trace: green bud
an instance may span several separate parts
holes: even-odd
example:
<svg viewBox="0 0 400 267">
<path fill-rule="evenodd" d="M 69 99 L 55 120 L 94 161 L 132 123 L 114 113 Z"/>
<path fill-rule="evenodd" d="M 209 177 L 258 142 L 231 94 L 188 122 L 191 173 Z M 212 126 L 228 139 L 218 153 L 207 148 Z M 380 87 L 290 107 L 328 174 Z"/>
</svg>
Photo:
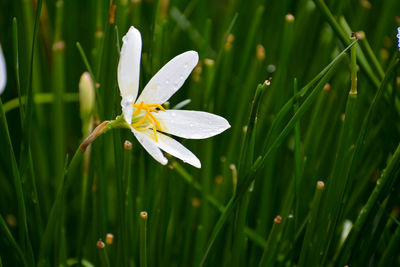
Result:
<svg viewBox="0 0 400 267">
<path fill-rule="evenodd" d="M 88 72 L 84 72 L 81 76 L 79 84 L 79 92 L 80 108 L 80 112 L 82 123 L 82 133 L 85 137 L 91 130 L 92 115 L 94 107 L 95 99 L 95 92 L 93 80 Z"/>
<path fill-rule="evenodd" d="M 79 84 L 79 91 L 80 107 L 80 111 L 82 120 L 87 120 L 91 115 L 93 111 L 95 98 L 95 91 L 93 81 L 89 73 L 88 72 L 84 72 L 81 76 Z"/>
</svg>

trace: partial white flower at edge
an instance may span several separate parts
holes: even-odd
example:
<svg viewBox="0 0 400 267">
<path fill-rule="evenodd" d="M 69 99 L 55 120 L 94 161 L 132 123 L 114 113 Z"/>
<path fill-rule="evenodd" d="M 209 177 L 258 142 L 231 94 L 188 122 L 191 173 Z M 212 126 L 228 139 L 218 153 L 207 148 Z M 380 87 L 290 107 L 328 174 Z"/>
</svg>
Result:
<svg viewBox="0 0 400 267">
<path fill-rule="evenodd" d="M 198 54 L 194 51 L 188 51 L 181 54 L 172 59 L 157 72 L 145 87 L 138 98 L 138 95 L 142 41 L 140 32 L 135 28 L 131 26 L 127 34 L 123 37 L 123 41 L 118 68 L 118 82 L 122 99 L 121 104 L 125 121 L 139 142 L 152 157 L 164 166 L 168 161 L 160 150 L 162 150 L 198 168 L 202 167 L 200 161 L 191 151 L 175 140 L 164 133 L 188 139 L 204 139 L 218 134 L 231 127 L 228 121 L 222 117 L 207 112 L 183 110 L 165 110 L 161 105 L 167 101 L 183 84 L 198 62 Z"/>
<path fill-rule="evenodd" d="M 5 88 L 7 78 L 6 67 L 5 61 L 1 45 L 0 43 L 0 94 L 2 94 Z"/>
<path fill-rule="evenodd" d="M 400 27 L 398 27 L 397 30 L 397 35 L 396 36 L 398 40 L 398 48 L 400 53 Z"/>
</svg>

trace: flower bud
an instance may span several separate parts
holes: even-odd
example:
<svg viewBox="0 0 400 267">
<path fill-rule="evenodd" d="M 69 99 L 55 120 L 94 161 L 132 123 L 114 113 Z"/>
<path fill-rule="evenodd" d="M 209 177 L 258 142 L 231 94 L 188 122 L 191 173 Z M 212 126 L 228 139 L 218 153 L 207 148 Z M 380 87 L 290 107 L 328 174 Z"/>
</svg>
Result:
<svg viewBox="0 0 400 267">
<path fill-rule="evenodd" d="M 124 143 L 124 149 L 129 151 L 132 150 L 132 143 L 129 141 L 127 139 Z"/>
<path fill-rule="evenodd" d="M 106 236 L 106 242 L 105 240 L 106 244 L 110 244 L 109 245 L 113 243 L 114 235 L 110 233 L 109 232 Z"/>
<path fill-rule="evenodd" d="M 277 215 L 274 219 L 274 221 L 276 224 L 280 224 L 282 221 L 282 217 L 278 215 L 278 217 Z"/>
<path fill-rule="evenodd" d="M 258 44 L 256 48 L 256 58 L 260 61 L 264 60 L 266 56 L 265 51 L 265 49 L 263 45 L 259 44 Z"/>
<path fill-rule="evenodd" d="M 94 84 L 92 79 L 89 73 L 88 72 L 84 72 L 80 78 L 79 87 L 80 110 L 82 120 L 86 120 L 89 116 L 90 117 L 93 111 L 95 98 Z"/>
<path fill-rule="evenodd" d="M 148 217 L 148 213 L 146 211 L 142 211 L 141 213 L 140 211 L 140 217 L 143 219 L 147 219 Z"/>
<path fill-rule="evenodd" d="M 103 249 L 105 247 L 105 243 L 100 239 L 99 239 L 96 244 L 97 248 L 99 249 Z"/>
</svg>

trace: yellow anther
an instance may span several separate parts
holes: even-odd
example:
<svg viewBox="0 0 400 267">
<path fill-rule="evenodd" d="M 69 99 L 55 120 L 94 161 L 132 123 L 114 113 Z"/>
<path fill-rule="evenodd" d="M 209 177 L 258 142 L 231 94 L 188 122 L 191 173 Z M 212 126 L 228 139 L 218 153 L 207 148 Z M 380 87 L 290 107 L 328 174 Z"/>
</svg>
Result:
<svg viewBox="0 0 400 267">
<path fill-rule="evenodd" d="M 143 124 L 147 121 L 150 125 L 149 124 L 148 128 L 152 128 L 155 137 L 155 141 L 158 142 L 157 134 L 157 130 L 162 130 L 162 128 L 159 122 L 156 117 L 152 114 L 152 112 L 157 113 L 161 110 L 161 111 L 165 111 L 165 110 L 161 105 L 156 103 L 152 104 L 144 104 L 143 101 L 139 104 L 133 104 L 133 107 L 136 108 L 135 113 L 134 111 L 133 117 L 135 117 L 140 114 L 142 110 L 146 113 L 145 114 L 140 120 L 136 122 L 131 125 L 133 128 L 136 128 Z"/>
</svg>

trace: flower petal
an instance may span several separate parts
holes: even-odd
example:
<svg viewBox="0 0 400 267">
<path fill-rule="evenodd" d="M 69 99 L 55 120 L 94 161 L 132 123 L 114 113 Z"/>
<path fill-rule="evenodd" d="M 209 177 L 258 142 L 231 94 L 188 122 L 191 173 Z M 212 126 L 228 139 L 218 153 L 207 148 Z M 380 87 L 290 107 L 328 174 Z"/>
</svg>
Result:
<svg viewBox="0 0 400 267">
<path fill-rule="evenodd" d="M 142 43 L 141 35 L 139 31 L 135 28 L 132 25 L 126 35 L 122 38 L 123 42 L 122 48 L 120 54 L 120 58 L 118 66 L 118 82 L 120 90 L 121 95 L 124 99 L 124 97 L 131 96 L 136 99 L 138 92 L 139 83 L 140 67 L 140 63 Z"/>
<path fill-rule="evenodd" d="M 135 99 L 132 96 L 122 97 L 121 104 L 122 110 L 125 120 L 129 125 L 132 123 L 133 109 L 133 104 Z"/>
<path fill-rule="evenodd" d="M 161 111 L 158 113 L 152 113 L 159 121 L 161 125 L 162 131 L 173 135 L 189 139 L 202 139 L 210 137 L 218 134 L 231 127 L 230 126 L 229 122 L 224 118 L 220 116 L 210 113 L 198 111 L 182 110 L 166 110 L 165 112 Z"/>
<path fill-rule="evenodd" d="M 159 132 L 157 132 L 157 137 L 158 141 L 156 142 L 153 132 L 150 128 L 146 130 L 141 132 L 149 137 L 152 141 L 154 145 L 158 146 L 159 148 L 173 156 L 178 158 L 187 163 L 197 168 L 201 168 L 201 164 L 198 158 L 189 150 L 177 141 L 170 137 Z"/>
<path fill-rule="evenodd" d="M 1 45 L 0 46 L 0 95 L 4 91 L 6 83 L 7 78 L 6 67 L 5 61 Z"/>
<path fill-rule="evenodd" d="M 148 83 L 139 97 L 135 103 L 139 103 L 142 101 L 145 103 L 153 103 L 162 104 L 168 100 L 183 84 L 194 68 L 198 62 L 198 56 L 197 52 L 193 51 L 188 51 L 181 54 L 172 59 L 157 72 Z"/>
<path fill-rule="evenodd" d="M 139 142 L 152 157 L 156 160 L 163 165 L 167 165 L 168 161 L 164 156 L 160 149 L 157 146 L 152 138 L 147 135 L 132 128 L 131 130 Z"/>
</svg>

